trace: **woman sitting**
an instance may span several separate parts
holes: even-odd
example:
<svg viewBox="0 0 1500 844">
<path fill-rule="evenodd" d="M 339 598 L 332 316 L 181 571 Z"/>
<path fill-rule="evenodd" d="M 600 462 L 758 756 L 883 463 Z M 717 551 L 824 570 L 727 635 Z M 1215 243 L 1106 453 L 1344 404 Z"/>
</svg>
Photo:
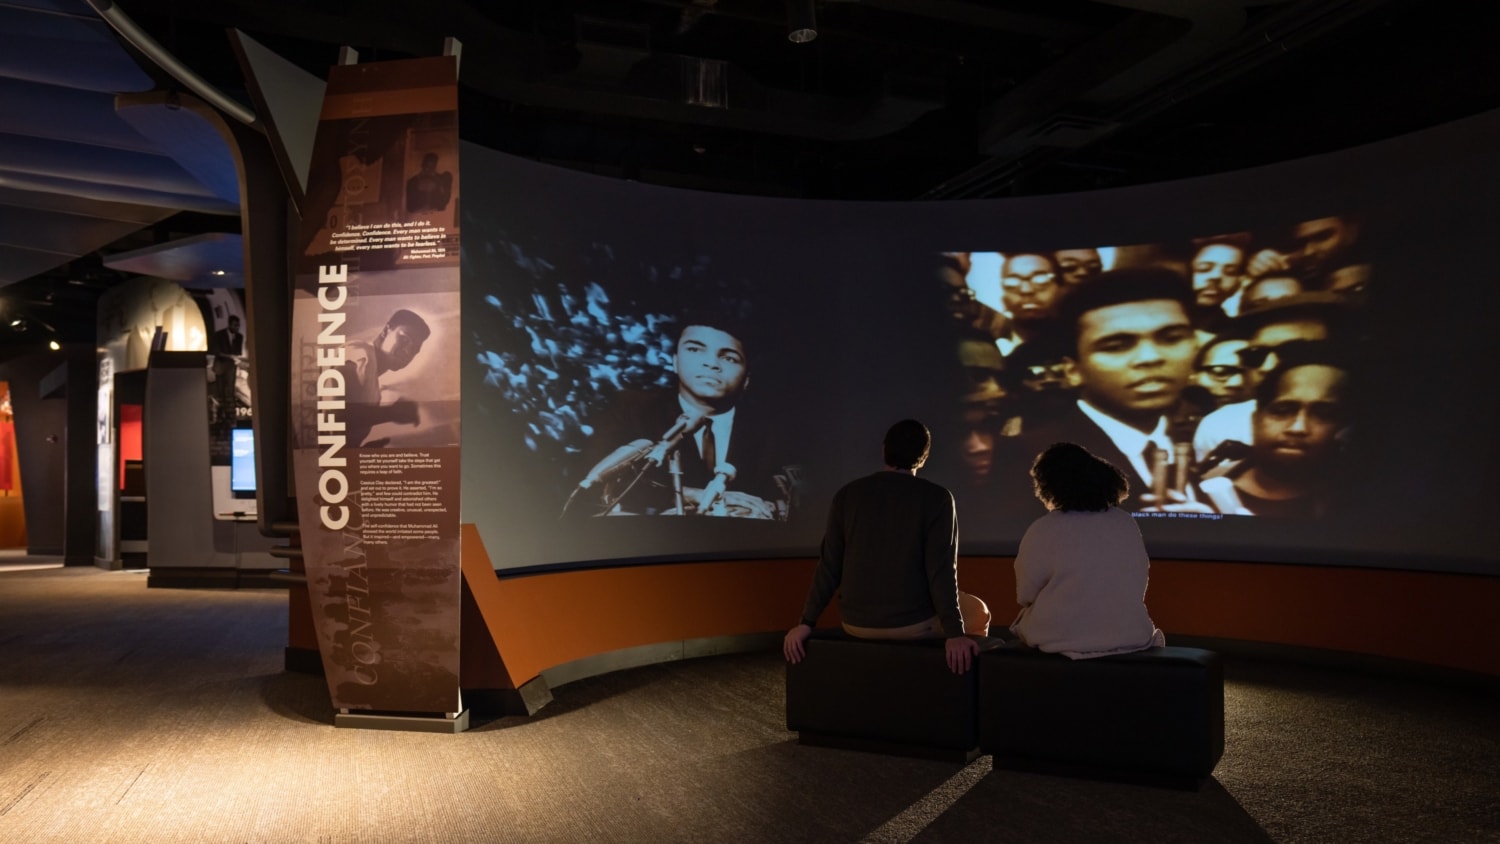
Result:
<svg viewBox="0 0 1500 844">
<path fill-rule="evenodd" d="M 1037 497 L 1050 510 L 1027 529 L 1015 560 L 1017 599 L 1022 609 L 1010 629 L 1025 645 L 1077 659 L 1137 651 L 1164 644 L 1163 633 L 1153 625 L 1143 601 L 1148 581 L 1149 559 L 1139 530 L 1130 514 L 1116 506 L 1128 493 L 1128 481 L 1117 468 L 1073 443 L 1057 443 L 1038 456 L 1031 471 Z"/>
</svg>

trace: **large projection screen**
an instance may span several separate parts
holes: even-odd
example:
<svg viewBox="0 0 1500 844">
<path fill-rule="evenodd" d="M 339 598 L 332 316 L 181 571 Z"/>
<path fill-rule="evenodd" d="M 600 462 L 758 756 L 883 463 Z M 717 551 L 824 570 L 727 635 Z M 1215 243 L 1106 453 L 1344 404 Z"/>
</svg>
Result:
<svg viewBox="0 0 1500 844">
<path fill-rule="evenodd" d="M 1122 464 L 1134 481 L 1129 501 L 1155 557 L 1347 565 L 1500 574 L 1497 521 L 1490 513 L 1500 381 L 1494 232 L 1500 228 L 1500 114 L 1488 114 L 1380 144 L 1249 171 L 1136 188 L 1031 198 L 923 203 L 842 203 L 740 197 L 650 187 L 542 165 L 471 146 L 464 151 L 463 520 L 476 523 L 498 569 L 816 554 L 828 499 L 843 482 L 880 468 L 880 438 L 890 422 L 915 416 L 934 431 L 934 453 L 922 473 L 955 491 L 963 554 L 1012 554 L 1026 525 L 1042 512 L 1029 493 L 1028 461 L 1052 440 L 1076 440 Z"/>
</svg>

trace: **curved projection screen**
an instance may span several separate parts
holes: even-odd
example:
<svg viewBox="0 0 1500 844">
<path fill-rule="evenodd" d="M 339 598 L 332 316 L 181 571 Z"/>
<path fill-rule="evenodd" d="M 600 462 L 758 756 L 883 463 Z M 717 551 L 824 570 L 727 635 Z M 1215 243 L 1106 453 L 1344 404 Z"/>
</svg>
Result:
<svg viewBox="0 0 1500 844">
<path fill-rule="evenodd" d="M 817 553 L 827 501 L 841 483 L 881 467 L 880 439 L 892 421 L 915 416 L 932 428 L 935 448 L 923 474 L 955 492 L 963 554 L 1010 554 L 1040 507 L 1030 494 L 1029 461 L 1051 441 L 1076 441 L 1114 462 L 1131 480 L 1131 508 L 1155 557 L 1357 565 L 1500 574 L 1490 492 L 1497 470 L 1497 270 L 1490 262 L 1500 221 L 1500 115 L 1491 114 L 1381 144 L 1256 170 L 1146 187 L 1034 198 L 933 203 L 840 203 L 749 198 L 655 188 L 530 163 L 471 146 L 465 149 L 463 518 L 477 524 L 498 568 Z"/>
</svg>

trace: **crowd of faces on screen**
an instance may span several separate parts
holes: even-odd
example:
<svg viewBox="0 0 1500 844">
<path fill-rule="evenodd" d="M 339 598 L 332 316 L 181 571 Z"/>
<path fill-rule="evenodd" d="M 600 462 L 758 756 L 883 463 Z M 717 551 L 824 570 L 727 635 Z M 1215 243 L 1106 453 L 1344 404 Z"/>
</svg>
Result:
<svg viewBox="0 0 1500 844">
<path fill-rule="evenodd" d="M 1321 515 L 1332 502 L 1339 457 L 1350 434 L 1350 348 L 1359 339 L 1358 320 L 1372 272 L 1360 240 L 1361 223 L 1352 217 L 1323 217 L 1264 232 L 1237 232 L 1172 243 L 1034 251 L 951 252 L 940 255 L 940 274 L 953 318 L 960 364 L 967 376 L 962 398 L 964 481 L 975 488 L 996 483 L 1007 448 L 1045 436 L 1056 420 L 1079 406 L 1144 433 L 1165 431 L 1175 445 L 1172 494 L 1151 499 L 1159 509 L 1246 515 Z M 1082 292 L 1144 270 L 1180 279 L 1181 291 L 1123 302 Z M 1110 302 L 1085 311 L 1067 307 L 1069 297 Z"/>
</svg>

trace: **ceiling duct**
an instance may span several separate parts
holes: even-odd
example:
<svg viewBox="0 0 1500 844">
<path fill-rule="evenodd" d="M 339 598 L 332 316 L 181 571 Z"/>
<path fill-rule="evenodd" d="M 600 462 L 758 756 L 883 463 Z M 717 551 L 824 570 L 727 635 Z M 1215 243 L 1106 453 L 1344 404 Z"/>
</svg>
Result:
<svg viewBox="0 0 1500 844">
<path fill-rule="evenodd" d="M 1121 124 L 1117 122 L 1074 114 L 1061 113 L 1052 116 L 1027 132 L 1023 140 L 1026 145 L 1071 149 L 1081 148 L 1119 129 Z"/>
<path fill-rule="evenodd" d="M 649 27 L 642 25 L 582 16 L 575 16 L 576 46 L 579 52 L 579 62 L 575 74 L 585 80 L 619 83 L 627 79 L 632 69 L 640 62 L 652 54 Z"/>
<path fill-rule="evenodd" d="M 683 57 L 682 68 L 683 72 L 684 102 L 690 105 L 712 108 L 729 108 L 729 63 L 719 60 Z"/>
<path fill-rule="evenodd" d="M 969 198 L 998 195 L 1026 170 L 1055 159 L 1063 150 L 1084 147 L 1119 128 L 1221 84 L 1287 48 L 1275 32 L 1294 32 L 1303 40 L 1345 24 L 1382 4 L 1355 0 L 1311 0 L 1290 4 L 1248 26 L 1247 7 L 1261 4 L 1251 0 L 1102 0 L 1103 4 L 1132 9 L 1138 13 L 1102 37 L 1102 43 L 1084 44 L 1057 64 L 984 107 L 978 148 L 990 158 L 922 195 L 924 199 Z M 1176 19 L 1181 33 L 1143 55 L 1138 53 L 1124 65 L 1102 75 L 1095 54 L 1128 55 L 1126 47 L 1135 32 L 1152 29 L 1152 20 Z M 1049 128 L 1053 122 L 1087 121 L 1093 128 L 1060 126 Z"/>
</svg>

